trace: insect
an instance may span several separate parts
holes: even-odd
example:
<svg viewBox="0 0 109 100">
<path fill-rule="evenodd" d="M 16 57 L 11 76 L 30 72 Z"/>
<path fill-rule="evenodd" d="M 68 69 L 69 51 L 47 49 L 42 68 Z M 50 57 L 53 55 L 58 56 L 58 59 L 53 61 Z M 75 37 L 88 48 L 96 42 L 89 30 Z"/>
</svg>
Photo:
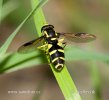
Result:
<svg viewBox="0 0 109 100">
<path fill-rule="evenodd" d="M 79 42 L 79 43 L 83 42 L 83 43 L 91 41 L 95 39 L 96 38 L 95 35 L 90 34 L 86 33 L 61 33 L 55 32 L 54 27 L 53 25 L 46 25 L 42 27 L 41 30 L 41 31 L 43 35 L 40 37 L 36 39 L 26 43 L 19 48 L 18 51 L 18 52 L 23 53 L 27 53 L 33 51 L 37 49 L 45 50 L 47 52 L 45 53 L 49 55 L 51 64 L 53 65 L 55 70 L 59 72 L 63 69 L 65 62 L 64 47 L 65 49 L 66 43 L 65 41 L 64 43 L 64 38 L 60 38 L 60 37 L 64 37 L 67 38 L 73 42 Z M 40 43 L 45 43 L 42 45 L 40 45 Z"/>
</svg>

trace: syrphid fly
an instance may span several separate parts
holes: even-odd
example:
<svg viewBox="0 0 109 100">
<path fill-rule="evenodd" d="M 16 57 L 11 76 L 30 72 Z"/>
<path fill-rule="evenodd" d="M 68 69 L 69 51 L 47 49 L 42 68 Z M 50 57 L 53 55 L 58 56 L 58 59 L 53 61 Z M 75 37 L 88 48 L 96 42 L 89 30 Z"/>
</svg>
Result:
<svg viewBox="0 0 109 100">
<path fill-rule="evenodd" d="M 85 33 L 63 33 L 55 32 L 54 27 L 53 25 L 46 25 L 42 27 L 41 30 L 41 31 L 43 35 L 40 37 L 31 41 L 26 43 L 19 48 L 18 51 L 18 52 L 22 53 L 26 53 L 31 52 L 37 49 L 45 50 L 46 51 L 46 55 L 47 54 L 49 55 L 51 64 L 53 65 L 55 70 L 59 72 L 63 69 L 65 61 L 64 48 L 66 46 L 66 42 L 64 42 L 64 39 L 65 38 L 67 38 L 69 40 L 73 42 L 84 43 L 94 40 L 95 40 L 96 36 L 91 34 Z M 61 37 L 65 37 L 64 38 L 59 38 Z M 43 43 L 43 45 L 39 44 L 42 43 Z M 46 50 L 45 49 L 46 47 Z"/>
</svg>

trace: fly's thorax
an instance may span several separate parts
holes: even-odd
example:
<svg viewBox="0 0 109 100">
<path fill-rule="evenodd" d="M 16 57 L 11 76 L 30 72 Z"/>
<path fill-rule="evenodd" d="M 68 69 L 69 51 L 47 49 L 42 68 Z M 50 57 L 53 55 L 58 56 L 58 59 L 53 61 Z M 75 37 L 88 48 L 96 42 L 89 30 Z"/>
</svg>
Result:
<svg viewBox="0 0 109 100">
<path fill-rule="evenodd" d="M 57 35 L 54 29 L 54 26 L 50 25 L 46 25 L 42 27 L 41 32 L 47 37 L 45 38 L 52 37 L 50 38 L 55 37 L 57 36 Z"/>
<path fill-rule="evenodd" d="M 55 44 L 59 41 L 57 41 L 59 37 L 53 28 L 55 27 L 51 25 L 46 25 L 42 27 L 41 32 L 43 33 L 45 40 L 49 43 L 55 43 Z"/>
<path fill-rule="evenodd" d="M 50 38 L 55 37 L 56 37 L 56 34 L 54 30 L 52 29 L 47 29 L 43 31 L 43 33 L 46 37 L 47 38 L 52 37 Z"/>
</svg>

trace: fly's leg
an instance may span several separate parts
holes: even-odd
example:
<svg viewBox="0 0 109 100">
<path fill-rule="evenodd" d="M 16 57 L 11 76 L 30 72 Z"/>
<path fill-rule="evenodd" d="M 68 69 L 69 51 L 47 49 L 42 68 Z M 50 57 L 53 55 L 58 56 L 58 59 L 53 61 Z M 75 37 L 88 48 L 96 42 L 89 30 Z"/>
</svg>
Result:
<svg viewBox="0 0 109 100">
<path fill-rule="evenodd" d="M 64 49 L 67 44 L 67 42 L 63 42 L 64 40 L 64 38 L 62 38 L 58 40 L 58 45 L 60 46 L 64 45 L 63 47 Z"/>
<path fill-rule="evenodd" d="M 49 54 L 48 51 L 51 46 L 51 45 L 46 43 L 46 44 L 43 45 L 38 47 L 38 49 L 43 50 L 47 56 Z"/>
<path fill-rule="evenodd" d="M 64 38 L 62 38 L 58 40 L 58 45 L 61 46 L 63 45 Z"/>
<path fill-rule="evenodd" d="M 47 44 L 47 43 L 43 45 L 38 47 L 37 48 L 44 51 L 44 52 L 48 57 L 49 53 L 50 52 L 48 52 L 52 45 L 51 44 Z M 50 62 L 52 61 L 49 61 L 49 66 L 51 63 Z"/>
<path fill-rule="evenodd" d="M 65 46 L 62 47 L 65 48 L 67 44 L 67 42 L 66 42 L 61 43 Z"/>
<path fill-rule="evenodd" d="M 44 51 L 45 54 L 48 55 L 48 49 L 47 51 L 48 45 L 47 43 L 43 45 L 38 47 L 37 48 Z"/>
<path fill-rule="evenodd" d="M 38 49 L 46 51 L 44 50 L 46 49 L 48 44 L 44 44 L 44 45 L 37 47 Z"/>
</svg>

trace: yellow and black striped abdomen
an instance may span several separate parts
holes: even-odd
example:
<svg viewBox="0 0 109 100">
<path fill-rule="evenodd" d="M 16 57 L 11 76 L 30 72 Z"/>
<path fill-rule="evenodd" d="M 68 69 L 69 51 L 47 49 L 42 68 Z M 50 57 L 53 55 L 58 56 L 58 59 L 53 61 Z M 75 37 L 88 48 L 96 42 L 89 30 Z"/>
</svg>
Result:
<svg viewBox="0 0 109 100">
<path fill-rule="evenodd" d="M 65 60 L 64 62 L 65 55 L 64 57 L 64 51 L 62 47 L 56 44 L 54 46 L 53 44 L 49 50 L 49 54 L 51 62 L 54 66 L 54 67 L 57 71 L 61 71 L 63 68 Z"/>
</svg>

